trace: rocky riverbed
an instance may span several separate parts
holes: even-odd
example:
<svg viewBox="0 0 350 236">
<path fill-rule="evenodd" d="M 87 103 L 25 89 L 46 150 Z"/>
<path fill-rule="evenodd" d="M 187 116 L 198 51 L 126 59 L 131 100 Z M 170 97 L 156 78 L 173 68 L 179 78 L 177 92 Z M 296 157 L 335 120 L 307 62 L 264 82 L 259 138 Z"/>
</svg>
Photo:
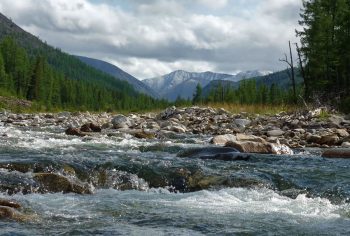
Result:
<svg viewBox="0 0 350 236">
<path fill-rule="evenodd" d="M 321 117 L 322 109 L 288 114 L 284 112 L 274 115 L 255 115 L 244 113 L 232 114 L 223 109 L 203 108 L 197 107 L 181 108 L 171 107 L 159 113 L 135 114 L 126 115 L 106 113 L 94 114 L 88 112 L 84 113 L 79 112 L 71 113 L 70 112 L 37 114 L 14 114 L 7 111 L 0 113 L 0 119 L 5 126 L 44 127 L 56 126 L 64 129 L 66 134 L 79 136 L 87 138 L 93 135 L 105 135 L 112 136 L 118 133 L 126 133 L 141 139 L 160 139 L 181 134 L 191 134 L 211 136 L 211 144 L 234 147 L 241 152 L 256 153 L 291 154 L 292 149 L 310 147 L 324 148 L 337 147 L 350 148 L 350 120 L 348 116 L 332 114 L 327 117 Z"/>
<path fill-rule="evenodd" d="M 349 122 L 346 116 L 334 115 L 322 117 L 318 110 L 302 113 L 290 114 L 282 113 L 271 116 L 251 115 L 245 113 L 232 114 L 222 109 L 192 107 L 188 108 L 177 108 L 173 107 L 157 113 L 123 115 L 106 113 L 93 114 L 89 113 L 17 114 L 4 111 L 0 115 L 0 228 L 4 234 L 91 234 L 114 235 L 151 234 L 190 235 L 217 234 L 301 234 L 305 235 L 326 234 L 349 234 L 350 205 L 349 169 L 350 165 L 347 144 L 349 137 Z"/>
</svg>

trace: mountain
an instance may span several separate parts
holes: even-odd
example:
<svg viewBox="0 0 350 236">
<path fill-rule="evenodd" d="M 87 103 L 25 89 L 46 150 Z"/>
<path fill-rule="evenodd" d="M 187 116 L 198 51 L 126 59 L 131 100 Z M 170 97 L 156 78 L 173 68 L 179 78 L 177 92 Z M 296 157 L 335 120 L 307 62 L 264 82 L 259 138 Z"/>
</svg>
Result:
<svg viewBox="0 0 350 236">
<path fill-rule="evenodd" d="M 237 81 L 224 79 L 225 80 L 214 80 L 207 84 L 203 89 L 203 95 L 206 96 L 208 95 L 210 91 L 215 89 L 220 85 L 226 88 L 230 87 L 236 89 L 238 88 L 242 80 L 255 80 L 257 84 L 257 86 L 259 86 L 263 84 L 269 87 L 273 84 L 274 84 L 281 88 L 282 89 L 286 89 L 284 90 L 291 88 L 292 84 L 289 76 L 288 73 L 290 73 L 289 70 L 284 70 L 279 72 L 271 73 L 261 76 L 255 76 L 252 78 L 246 79 L 242 79 Z M 298 72 L 297 74 L 296 72 L 296 84 L 298 85 L 302 83 L 303 82 L 301 77 Z M 248 74 L 253 76 L 253 73 Z"/>
<path fill-rule="evenodd" d="M 179 97 L 186 99 L 192 99 L 193 94 L 198 83 L 203 87 L 209 84 L 211 81 L 220 80 L 238 81 L 245 78 L 249 78 L 254 77 L 258 75 L 264 75 L 264 72 L 254 71 L 250 71 L 238 73 L 237 75 L 209 72 L 195 73 L 197 72 L 189 72 L 181 70 L 178 70 L 162 76 L 149 79 L 143 80 L 143 82 L 156 91 L 162 97 L 172 101 Z"/>
<path fill-rule="evenodd" d="M 0 13 L 0 40 L 10 35 L 19 45 L 25 49 L 29 56 L 34 57 L 39 55 L 45 57 L 50 65 L 55 69 L 65 74 L 65 76 L 71 79 L 84 80 L 98 82 L 102 85 L 116 90 L 125 89 L 133 94 L 136 92 L 129 84 L 124 81 L 115 78 L 89 66 L 82 62 L 77 58 L 49 45 L 45 42 L 43 42 L 37 37 L 25 31 L 10 20 Z"/>
<path fill-rule="evenodd" d="M 162 101 L 157 100 L 147 95 L 139 93 L 127 82 L 117 78 L 88 65 L 77 58 L 49 45 L 41 40 L 37 37 L 25 31 L 1 13 L 0 15 L 0 95 L 11 96 L 33 100 L 46 109 L 53 109 L 92 110 L 130 110 L 149 109 L 167 105 Z"/>
<path fill-rule="evenodd" d="M 101 60 L 80 56 L 76 56 L 77 58 L 88 65 L 106 73 L 116 78 L 127 82 L 132 85 L 134 89 L 141 93 L 146 94 L 155 98 L 158 98 L 159 96 L 154 90 L 144 83 L 133 76 L 124 71 L 118 67 L 107 62 Z"/>
</svg>

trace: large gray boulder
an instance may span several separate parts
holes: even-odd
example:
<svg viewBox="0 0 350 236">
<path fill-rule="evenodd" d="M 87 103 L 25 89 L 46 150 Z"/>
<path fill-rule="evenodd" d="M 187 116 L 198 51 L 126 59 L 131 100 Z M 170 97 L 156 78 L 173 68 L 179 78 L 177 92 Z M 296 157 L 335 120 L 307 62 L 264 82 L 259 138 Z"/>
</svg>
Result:
<svg viewBox="0 0 350 236">
<path fill-rule="evenodd" d="M 121 115 L 118 115 L 114 117 L 113 118 L 111 122 L 113 126 L 113 128 L 117 129 L 124 128 L 130 128 L 128 127 L 132 126 L 132 122 L 131 119 L 125 116 L 120 114 Z"/>
</svg>

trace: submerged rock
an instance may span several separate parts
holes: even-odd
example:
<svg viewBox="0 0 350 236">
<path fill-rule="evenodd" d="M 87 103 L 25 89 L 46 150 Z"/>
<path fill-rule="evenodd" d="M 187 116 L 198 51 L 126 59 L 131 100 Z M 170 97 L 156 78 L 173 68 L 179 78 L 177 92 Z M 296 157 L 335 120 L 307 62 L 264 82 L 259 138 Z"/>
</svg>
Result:
<svg viewBox="0 0 350 236">
<path fill-rule="evenodd" d="M 196 158 L 205 159 L 222 160 L 226 161 L 243 160 L 248 160 L 250 156 L 243 154 L 239 153 L 237 149 L 232 148 L 228 147 L 209 147 L 205 148 L 198 148 L 188 149 L 181 152 L 176 156 L 181 157 Z"/>
<path fill-rule="evenodd" d="M 33 179 L 40 184 L 39 191 L 44 193 L 49 192 L 60 192 L 67 193 L 71 192 L 81 194 L 91 194 L 92 192 L 88 186 L 83 184 L 76 180 L 73 180 L 61 175 L 53 173 L 38 173 L 34 175 Z"/>
<path fill-rule="evenodd" d="M 137 132 L 133 135 L 137 138 L 142 139 L 154 139 L 156 137 L 154 133 L 144 132 L 146 131 L 140 131 L 142 132 Z"/>
</svg>

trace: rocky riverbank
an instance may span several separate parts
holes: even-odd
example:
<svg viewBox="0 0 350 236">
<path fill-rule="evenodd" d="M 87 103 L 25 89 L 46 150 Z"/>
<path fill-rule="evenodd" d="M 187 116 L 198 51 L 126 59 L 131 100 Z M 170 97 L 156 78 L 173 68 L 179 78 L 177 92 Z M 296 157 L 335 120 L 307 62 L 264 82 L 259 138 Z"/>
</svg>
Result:
<svg viewBox="0 0 350 236">
<path fill-rule="evenodd" d="M 118 133 L 125 133 L 135 136 L 136 138 L 159 139 L 173 135 L 190 134 L 205 135 L 211 137 L 211 144 L 236 148 L 239 152 L 257 153 L 292 154 L 292 149 L 298 148 L 313 147 L 324 148 L 337 147 L 350 148 L 350 122 L 349 117 L 336 114 L 332 114 L 327 117 L 321 117 L 321 109 L 310 111 L 288 114 L 284 112 L 273 115 L 253 115 L 245 113 L 232 114 L 223 109 L 193 107 L 183 108 L 171 107 L 159 113 L 135 114 L 126 115 L 106 113 L 94 114 L 87 112 L 83 113 L 79 112 L 73 113 L 68 112 L 39 114 L 16 114 L 4 111 L 0 115 L 0 120 L 6 126 L 47 127 L 56 126 L 61 128 L 68 135 L 86 136 L 97 135 L 105 135 L 112 136 Z M 0 135 L 7 136 L 6 132 Z"/>
</svg>

